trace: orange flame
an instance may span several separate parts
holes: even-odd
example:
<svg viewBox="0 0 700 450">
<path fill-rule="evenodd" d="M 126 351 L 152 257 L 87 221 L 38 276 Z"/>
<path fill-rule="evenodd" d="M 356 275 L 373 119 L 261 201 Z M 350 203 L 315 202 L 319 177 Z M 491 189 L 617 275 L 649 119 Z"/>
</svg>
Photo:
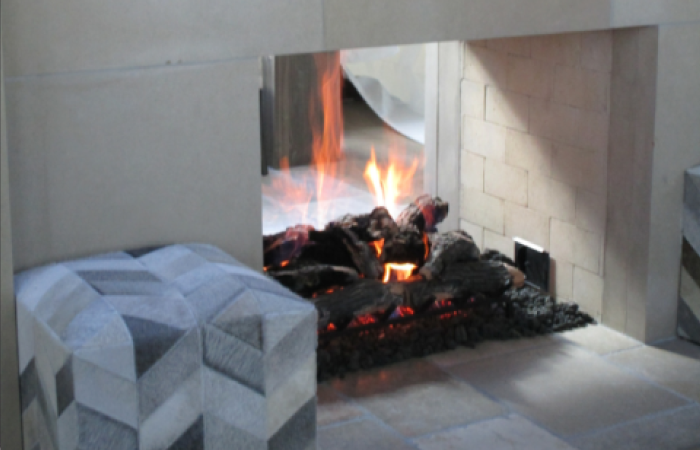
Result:
<svg viewBox="0 0 700 450">
<path fill-rule="evenodd" d="M 408 194 L 409 189 L 405 187 L 410 184 L 418 166 L 418 158 L 413 158 L 412 163 L 407 167 L 402 163 L 399 148 L 396 144 L 391 144 L 389 151 L 389 161 L 387 169 L 383 170 L 377 164 L 374 147 L 371 148 L 371 158 L 367 165 L 364 173 L 364 177 L 370 190 L 374 195 L 377 206 L 385 206 L 393 217 L 397 217 L 399 210 L 398 200 Z"/>
<path fill-rule="evenodd" d="M 416 267 L 416 265 L 409 263 L 402 264 L 396 263 L 386 263 L 385 268 L 383 282 L 387 283 L 391 280 L 393 275 L 396 281 L 400 281 L 408 279 L 411 275 L 413 271 Z"/>
<path fill-rule="evenodd" d="M 372 247 L 374 250 L 377 257 L 380 257 L 383 249 L 384 239 L 380 239 L 382 240 L 368 242 Z"/>
<path fill-rule="evenodd" d="M 414 310 L 412 308 L 405 306 L 398 306 L 395 311 L 395 314 L 399 317 L 403 317 L 407 316 L 412 315 L 414 314 Z"/>
</svg>

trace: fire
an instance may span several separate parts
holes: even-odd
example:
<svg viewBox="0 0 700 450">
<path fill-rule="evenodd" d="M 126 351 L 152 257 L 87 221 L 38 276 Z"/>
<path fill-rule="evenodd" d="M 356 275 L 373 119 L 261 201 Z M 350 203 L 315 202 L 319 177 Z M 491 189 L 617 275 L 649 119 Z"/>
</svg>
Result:
<svg viewBox="0 0 700 450">
<path fill-rule="evenodd" d="M 397 307 L 393 314 L 397 316 L 398 317 L 405 317 L 414 314 L 414 310 L 412 308 L 405 306 L 401 306 Z"/>
<path fill-rule="evenodd" d="M 367 164 L 365 169 L 364 176 L 370 190 L 374 195 L 377 206 L 385 206 L 393 217 L 397 217 L 399 212 L 398 200 L 403 197 L 401 188 L 410 183 L 418 167 L 418 159 L 414 158 L 410 166 L 406 167 L 401 163 L 400 152 L 397 145 L 391 145 L 389 153 L 389 163 L 387 168 L 383 171 L 377 164 L 374 147 L 371 148 L 371 159 Z"/>
<path fill-rule="evenodd" d="M 396 263 L 385 263 L 385 269 L 383 282 L 387 283 L 391 280 L 393 275 L 396 280 L 399 281 L 405 280 L 409 278 L 416 267 L 416 265 L 409 263 L 402 264 Z"/>
<path fill-rule="evenodd" d="M 381 240 L 369 242 L 369 243 L 372 247 L 374 250 L 377 257 L 380 257 L 382 252 L 384 241 L 384 239 L 381 239 Z"/>
</svg>

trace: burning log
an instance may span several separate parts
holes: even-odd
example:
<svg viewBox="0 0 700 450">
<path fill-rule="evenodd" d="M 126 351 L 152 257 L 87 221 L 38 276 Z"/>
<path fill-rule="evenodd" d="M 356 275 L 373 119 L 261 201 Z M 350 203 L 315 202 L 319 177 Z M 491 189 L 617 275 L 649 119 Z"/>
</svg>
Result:
<svg viewBox="0 0 700 450">
<path fill-rule="evenodd" d="M 436 237 L 433 243 L 429 258 L 421 269 L 419 273 L 427 279 L 432 279 L 440 275 L 446 268 L 455 263 L 478 261 L 481 253 L 470 235 L 461 230 L 458 230 L 440 234 Z"/>
<path fill-rule="evenodd" d="M 444 220 L 448 213 L 449 207 L 448 203 L 443 201 L 438 197 L 431 197 L 428 193 L 420 196 L 400 214 L 396 221 L 399 227 L 415 226 L 421 232 L 436 232 L 436 225 Z"/>
<path fill-rule="evenodd" d="M 381 313 L 393 310 L 403 302 L 402 294 L 397 294 L 392 291 L 392 286 L 376 280 L 368 280 L 364 279 L 337 291 L 311 299 L 319 313 L 318 329 L 324 328 L 331 324 L 341 325 L 349 323 L 352 319 L 370 314 Z"/>
<path fill-rule="evenodd" d="M 297 259 L 299 261 L 311 262 L 336 266 L 343 266 L 353 268 L 365 277 L 371 279 L 376 279 L 380 277 L 382 270 L 375 253 L 366 242 L 361 241 L 350 229 L 337 226 L 333 226 L 321 231 L 309 231 L 309 243 L 302 249 Z"/>
<path fill-rule="evenodd" d="M 309 225 L 298 225 L 293 227 L 288 228 L 284 231 L 273 235 L 263 236 L 264 267 L 277 266 L 294 258 L 299 254 L 308 241 L 308 233 L 315 229 Z"/>
<path fill-rule="evenodd" d="M 486 301 L 497 299 L 512 285 L 511 275 L 502 263 L 490 261 L 475 261 L 467 263 L 455 263 L 447 268 L 440 279 L 427 280 L 417 277 L 406 281 L 385 284 L 375 280 L 360 280 L 342 289 L 311 299 L 319 311 L 319 328 L 326 328 L 329 323 L 340 324 L 347 324 L 353 319 L 364 315 L 389 311 L 398 306 L 408 307 L 416 311 L 423 310 L 438 300 L 468 301 L 472 296 L 478 295 Z"/>
<path fill-rule="evenodd" d="M 381 264 L 392 263 L 408 263 L 420 266 L 425 262 L 429 249 L 429 243 L 426 235 L 413 225 L 407 225 L 399 228 L 397 232 L 384 240 L 383 248 L 380 258 Z"/>
<path fill-rule="evenodd" d="M 359 275 L 356 270 L 348 267 L 316 264 L 298 267 L 293 267 L 287 266 L 281 269 L 276 269 L 268 270 L 267 274 L 284 286 L 296 293 L 304 297 L 309 297 L 316 293 L 328 291 L 330 289 L 348 285 L 357 281 L 360 279 Z"/>
<path fill-rule="evenodd" d="M 370 214 L 354 215 L 347 214 L 339 219 L 328 224 L 327 228 L 337 226 L 350 229 L 361 241 L 376 241 L 390 236 L 398 231 L 398 227 L 388 211 L 385 207 L 376 207 Z"/>
</svg>

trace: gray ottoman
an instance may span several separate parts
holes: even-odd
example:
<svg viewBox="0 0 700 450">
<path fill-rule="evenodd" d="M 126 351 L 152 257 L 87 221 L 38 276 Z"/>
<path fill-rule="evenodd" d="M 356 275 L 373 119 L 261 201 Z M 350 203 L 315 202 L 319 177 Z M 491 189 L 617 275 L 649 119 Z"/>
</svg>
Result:
<svg viewBox="0 0 700 450">
<path fill-rule="evenodd" d="M 276 283 L 247 268 L 217 248 L 199 243 L 128 252 L 118 252 L 38 268 L 16 275 L 24 449 L 74 449 L 97 450 L 120 449 L 315 449 L 316 419 L 316 309 Z"/>
</svg>

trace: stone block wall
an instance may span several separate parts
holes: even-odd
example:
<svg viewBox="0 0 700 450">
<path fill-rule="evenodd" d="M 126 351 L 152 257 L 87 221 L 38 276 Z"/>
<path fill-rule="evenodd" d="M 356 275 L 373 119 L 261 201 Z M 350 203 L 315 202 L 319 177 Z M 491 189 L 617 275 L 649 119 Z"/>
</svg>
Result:
<svg viewBox="0 0 700 450">
<path fill-rule="evenodd" d="M 612 33 L 608 31 L 465 42 L 461 88 L 462 106 L 461 197 L 460 226 L 474 236 L 480 247 L 493 248 L 513 256 L 513 236 L 524 238 L 548 250 L 554 261 L 551 281 L 553 290 L 559 299 L 575 301 L 596 318 L 600 318 L 602 308 L 607 189 L 607 170 L 610 91 L 612 63 Z"/>
</svg>

